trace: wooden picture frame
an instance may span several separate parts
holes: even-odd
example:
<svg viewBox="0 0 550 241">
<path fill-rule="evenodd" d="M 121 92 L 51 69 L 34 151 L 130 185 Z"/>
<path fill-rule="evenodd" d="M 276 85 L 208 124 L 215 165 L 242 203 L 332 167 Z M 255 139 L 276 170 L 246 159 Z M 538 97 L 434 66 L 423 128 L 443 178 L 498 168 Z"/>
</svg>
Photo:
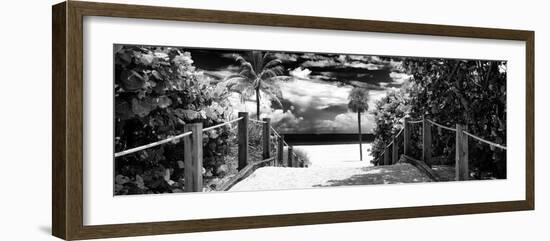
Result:
<svg viewBox="0 0 550 241">
<path fill-rule="evenodd" d="M 68 1 L 53 6 L 52 25 L 53 30 L 52 51 L 53 112 L 52 161 L 52 231 L 54 236 L 68 240 L 179 233 L 303 225 L 408 218 L 528 210 L 534 210 L 534 53 L 534 32 L 529 31 L 422 24 L 315 17 L 204 10 L 87 2 Z M 526 43 L 525 56 L 527 65 L 525 74 L 526 80 L 526 147 L 525 200 L 467 204 L 425 206 L 310 213 L 223 218 L 143 223 L 85 226 L 83 222 L 83 68 L 83 16 L 99 16 L 216 23 L 221 23 L 357 31 L 457 37 L 522 41 Z"/>
</svg>

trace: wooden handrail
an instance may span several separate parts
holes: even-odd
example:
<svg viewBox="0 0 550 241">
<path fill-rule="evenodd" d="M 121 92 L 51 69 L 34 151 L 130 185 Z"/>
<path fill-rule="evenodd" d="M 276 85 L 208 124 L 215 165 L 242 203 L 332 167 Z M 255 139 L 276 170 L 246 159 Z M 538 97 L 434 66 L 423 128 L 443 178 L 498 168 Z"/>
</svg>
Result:
<svg viewBox="0 0 550 241">
<path fill-rule="evenodd" d="M 203 128 L 201 123 L 184 124 L 185 133 L 141 146 L 115 153 L 115 158 L 133 153 L 180 139 L 185 138 L 183 142 L 185 150 L 184 152 L 185 180 L 186 185 L 185 192 L 198 192 L 202 191 L 202 148 L 202 132 L 213 130 L 232 123 L 238 122 L 238 166 L 239 173 L 246 173 L 236 177 L 241 179 L 248 172 L 266 163 L 273 162 L 272 166 L 277 166 L 278 162 L 282 162 L 282 158 L 283 152 L 281 147 L 276 156 L 271 157 L 271 133 L 278 137 L 280 144 L 289 146 L 289 160 L 296 159 L 291 166 L 297 168 L 299 163 L 301 168 L 305 166 L 304 161 L 299 159 L 295 153 L 292 153 L 292 148 L 272 126 L 269 118 L 265 118 L 261 121 L 248 119 L 248 112 L 239 112 L 239 117 L 233 120 L 205 128 Z M 261 123 L 262 127 L 262 143 L 263 149 L 262 156 L 263 160 L 256 162 L 249 162 L 248 157 L 248 122 Z M 293 156 L 297 158 L 290 158 Z"/>
<path fill-rule="evenodd" d="M 244 118 L 242 117 L 226 122 L 213 126 L 205 128 L 201 131 L 205 132 L 203 131 L 213 130 L 213 129 L 221 127 L 232 123 L 240 120 Z"/>
<path fill-rule="evenodd" d="M 228 181 L 223 184 L 218 188 L 215 188 L 219 191 L 226 191 L 228 190 L 236 184 L 250 175 L 255 170 L 261 165 L 269 162 L 275 160 L 276 157 L 270 157 L 270 158 L 263 160 L 255 162 L 249 163 L 246 167 L 242 169 L 234 176 Z"/>
<path fill-rule="evenodd" d="M 506 150 L 506 146 L 489 141 L 475 135 L 467 131 L 466 126 L 457 124 L 455 129 L 438 123 L 432 120 L 423 117 L 423 120 L 410 121 L 407 116 L 404 120 L 404 127 L 396 134 L 392 137 L 392 141 L 387 145 L 384 148 L 380 155 L 374 160 L 374 164 L 380 165 L 382 162 L 381 158 L 384 158 L 383 165 L 395 164 L 398 158 L 395 156 L 399 155 L 399 151 L 396 147 L 399 137 L 403 132 L 403 137 L 404 151 L 403 155 L 410 158 L 409 154 L 410 136 L 409 124 L 423 123 L 422 140 L 423 144 L 422 153 L 422 162 L 425 164 L 430 165 L 431 159 L 431 141 L 432 137 L 431 130 L 431 126 L 436 126 L 456 133 L 456 161 L 455 165 L 456 175 L 456 180 L 468 180 L 469 176 L 468 163 L 468 136 L 483 143 Z M 391 149 L 392 157 L 391 163 L 389 160 L 390 147 Z"/>
<path fill-rule="evenodd" d="M 479 141 L 502 149 L 507 150 L 506 146 L 503 146 L 499 144 L 485 140 L 466 131 L 462 131 L 465 132 L 463 133 Z"/>
<path fill-rule="evenodd" d="M 115 157 L 118 157 L 126 155 L 150 148 L 167 143 L 177 140 L 192 134 L 191 132 L 187 132 L 171 137 L 155 142 L 129 149 L 114 154 Z M 203 132 L 224 126 L 240 120 L 242 119 L 242 117 L 226 122 L 213 126 L 205 128 L 202 129 Z"/>
<path fill-rule="evenodd" d="M 249 121 L 261 124 L 267 123 L 265 121 L 253 119 L 249 119 Z"/>
<path fill-rule="evenodd" d="M 456 129 L 454 128 L 448 127 L 440 124 L 428 119 L 427 121 L 434 125 L 435 125 L 439 127 L 450 131 L 455 131 L 456 133 Z"/>
<path fill-rule="evenodd" d="M 125 150 L 114 154 L 114 158 L 123 156 L 143 150 L 157 146 L 170 142 L 177 140 L 190 135 L 193 133 L 191 132 L 186 132 L 179 135 L 168 138 L 141 146 Z"/>
</svg>

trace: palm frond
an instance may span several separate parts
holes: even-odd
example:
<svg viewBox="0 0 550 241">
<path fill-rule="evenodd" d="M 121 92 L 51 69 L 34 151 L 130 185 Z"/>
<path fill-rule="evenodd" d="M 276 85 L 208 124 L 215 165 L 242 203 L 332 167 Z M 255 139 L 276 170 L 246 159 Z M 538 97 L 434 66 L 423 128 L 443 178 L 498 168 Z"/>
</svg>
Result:
<svg viewBox="0 0 550 241">
<path fill-rule="evenodd" d="M 281 108 L 282 106 L 282 102 L 281 104 L 280 98 L 282 98 L 282 96 L 277 96 L 277 94 L 270 91 L 272 90 L 268 89 L 264 88 L 265 89 L 261 89 L 261 93 L 262 92 L 270 97 L 271 100 L 276 102 Z"/>
<path fill-rule="evenodd" d="M 363 112 L 368 110 L 368 105 L 369 97 L 368 90 L 364 88 L 356 87 L 354 88 L 353 88 L 348 97 L 349 102 L 348 104 L 348 108 L 354 112 Z"/>
<path fill-rule="evenodd" d="M 249 62 L 242 62 L 240 68 L 241 68 L 241 72 L 244 71 L 248 71 L 253 78 L 256 78 L 257 76 L 257 71 L 255 70 L 253 65 Z"/>
<path fill-rule="evenodd" d="M 233 54 L 232 56 L 235 60 L 235 61 L 240 63 L 243 62 L 247 62 L 245 58 L 238 54 Z"/>
<path fill-rule="evenodd" d="M 278 59 L 274 59 L 268 62 L 264 65 L 264 68 L 271 68 L 276 66 L 282 64 L 282 61 Z"/>
<path fill-rule="evenodd" d="M 280 66 L 276 66 L 276 67 L 264 69 L 260 74 L 260 78 L 265 79 L 266 79 L 278 76 L 283 74 L 283 68 Z"/>
<path fill-rule="evenodd" d="M 273 83 L 268 82 L 264 81 L 262 83 L 262 87 L 261 89 L 269 92 L 274 94 L 277 98 L 282 98 L 282 92 L 279 86 L 278 86 Z"/>
<path fill-rule="evenodd" d="M 237 84 L 235 85 L 234 85 L 229 88 L 228 87 L 228 91 L 236 93 L 243 95 L 247 97 L 251 96 L 253 94 L 254 90 L 250 85 L 244 84 Z"/>
<path fill-rule="evenodd" d="M 254 79 L 257 78 L 257 74 L 252 70 L 250 68 L 251 66 L 245 68 L 241 68 L 238 74 L 241 75 L 245 76 L 250 79 Z"/>
<path fill-rule="evenodd" d="M 231 75 L 225 78 L 224 81 L 228 87 L 228 88 L 232 88 L 230 87 L 237 84 L 251 84 L 248 77 L 242 75 L 234 74 L 236 75 Z"/>
</svg>

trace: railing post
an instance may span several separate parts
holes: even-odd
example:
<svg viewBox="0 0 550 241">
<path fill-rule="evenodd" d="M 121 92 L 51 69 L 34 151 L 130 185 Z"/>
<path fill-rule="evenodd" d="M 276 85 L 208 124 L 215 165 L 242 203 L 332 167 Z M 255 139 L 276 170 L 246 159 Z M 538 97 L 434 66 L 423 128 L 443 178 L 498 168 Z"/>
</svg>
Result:
<svg viewBox="0 0 550 241">
<path fill-rule="evenodd" d="M 192 134 L 184 137 L 184 181 L 185 179 L 184 190 L 186 192 L 202 192 L 202 174 L 203 164 L 202 160 L 203 156 L 202 135 L 202 123 L 195 123 L 193 124 L 188 124 L 184 125 L 184 132 L 192 131 Z"/>
<path fill-rule="evenodd" d="M 422 161 L 431 167 L 431 149 L 432 139 L 431 130 L 431 126 L 427 119 L 423 116 L 423 136 L 422 134 L 423 140 L 422 157 Z"/>
<path fill-rule="evenodd" d="M 278 164 L 276 165 L 281 165 L 283 164 L 284 146 L 284 141 L 283 137 L 279 137 L 278 140 L 277 156 L 277 160 Z"/>
<path fill-rule="evenodd" d="M 263 118 L 264 123 L 262 125 L 263 129 L 262 133 L 263 153 L 262 158 L 263 156 L 263 160 L 270 158 L 271 151 L 270 149 L 271 127 L 270 118 Z"/>
<path fill-rule="evenodd" d="M 384 153 L 384 165 L 389 165 L 390 161 L 389 153 L 390 155 L 388 148 L 385 148 Z"/>
<path fill-rule="evenodd" d="M 240 117 L 244 118 L 242 119 L 238 122 L 238 166 L 237 168 L 239 171 L 245 167 L 248 163 L 248 125 L 249 117 L 248 112 L 239 112 L 238 115 L 239 119 Z"/>
<path fill-rule="evenodd" d="M 392 165 L 397 163 L 399 158 L 399 156 L 398 152 L 399 146 L 397 144 L 397 138 L 393 137 L 392 140 L 393 144 L 392 145 Z"/>
<path fill-rule="evenodd" d="M 456 180 L 458 181 L 465 180 L 469 180 L 468 154 L 468 138 L 463 131 L 468 130 L 466 126 L 460 124 L 456 124 L 456 152 L 455 156 L 456 156 L 455 170 Z"/>
<path fill-rule="evenodd" d="M 287 166 L 290 167 L 294 167 L 293 154 L 293 150 L 292 146 L 288 146 L 288 150 L 287 153 L 288 151 Z"/>
<path fill-rule="evenodd" d="M 406 155 L 410 155 L 410 132 L 409 121 L 409 117 L 405 117 L 404 120 L 403 140 L 404 150 L 404 154 Z"/>
</svg>

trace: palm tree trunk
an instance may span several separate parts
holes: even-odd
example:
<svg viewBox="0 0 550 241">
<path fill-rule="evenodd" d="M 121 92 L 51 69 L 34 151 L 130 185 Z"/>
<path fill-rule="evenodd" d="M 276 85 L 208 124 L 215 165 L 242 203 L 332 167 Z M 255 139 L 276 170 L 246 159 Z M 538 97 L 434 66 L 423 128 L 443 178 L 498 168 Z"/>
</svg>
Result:
<svg viewBox="0 0 550 241">
<path fill-rule="evenodd" d="M 257 88 L 256 89 L 256 104 L 257 104 L 256 108 L 257 120 L 260 120 L 260 91 L 259 87 Z"/>
<path fill-rule="evenodd" d="M 356 112 L 358 113 L 358 123 L 359 137 L 359 141 L 360 157 L 360 161 L 362 161 L 362 141 L 361 124 L 361 113 L 360 111 Z"/>
</svg>

